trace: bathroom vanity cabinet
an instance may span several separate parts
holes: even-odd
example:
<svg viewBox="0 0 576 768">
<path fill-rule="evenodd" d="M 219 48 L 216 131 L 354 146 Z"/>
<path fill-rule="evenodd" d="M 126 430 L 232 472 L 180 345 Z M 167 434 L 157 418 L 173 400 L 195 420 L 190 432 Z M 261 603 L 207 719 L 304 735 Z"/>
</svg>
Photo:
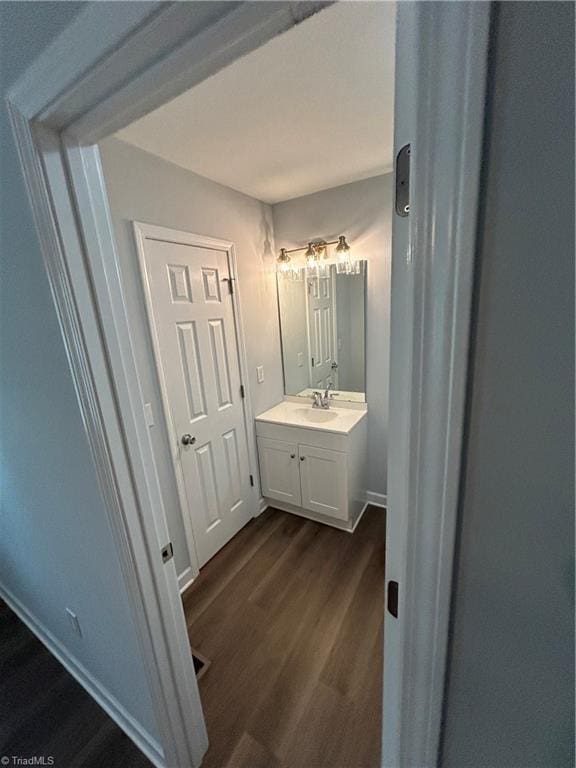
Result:
<svg viewBox="0 0 576 768">
<path fill-rule="evenodd" d="M 354 529 L 365 506 L 366 490 L 366 454 L 367 446 L 366 411 L 336 408 L 327 411 L 317 410 L 299 403 L 285 402 L 256 418 L 256 427 L 262 494 L 269 505 L 350 531 Z"/>
</svg>

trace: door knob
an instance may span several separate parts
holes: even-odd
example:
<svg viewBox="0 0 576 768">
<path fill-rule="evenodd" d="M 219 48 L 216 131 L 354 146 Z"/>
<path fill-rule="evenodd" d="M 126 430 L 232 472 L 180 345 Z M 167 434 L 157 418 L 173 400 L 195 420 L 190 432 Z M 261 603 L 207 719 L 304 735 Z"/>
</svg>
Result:
<svg viewBox="0 0 576 768">
<path fill-rule="evenodd" d="M 189 434 L 184 434 L 181 439 L 182 444 L 185 445 L 191 445 L 195 443 L 197 439 Z"/>
<path fill-rule="evenodd" d="M 296 458 L 296 454 L 292 453 L 291 455 L 290 453 L 290 458 L 292 459 Z"/>
<path fill-rule="evenodd" d="M 300 459 L 300 461 L 304 461 L 306 457 L 305 456 L 301 456 Z"/>
</svg>

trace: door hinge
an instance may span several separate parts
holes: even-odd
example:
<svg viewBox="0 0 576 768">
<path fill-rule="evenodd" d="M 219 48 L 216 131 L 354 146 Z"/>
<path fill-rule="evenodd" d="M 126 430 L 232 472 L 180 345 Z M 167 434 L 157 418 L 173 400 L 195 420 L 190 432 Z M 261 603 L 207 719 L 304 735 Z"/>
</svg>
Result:
<svg viewBox="0 0 576 768">
<path fill-rule="evenodd" d="M 396 164 L 395 210 L 399 216 L 404 217 L 409 216 L 410 206 L 410 160 L 411 150 L 410 143 L 401 148 L 397 155 Z"/>
<path fill-rule="evenodd" d="M 168 544 L 164 546 L 161 550 L 161 554 L 163 563 L 165 563 L 172 559 L 174 552 L 172 542 L 168 542 Z"/>
<path fill-rule="evenodd" d="M 240 395 L 243 400 L 245 397 L 245 389 L 243 384 L 241 384 L 240 387 Z"/>
<path fill-rule="evenodd" d="M 311 367 L 315 367 L 315 363 L 314 358 L 313 356 L 311 359 Z"/>
<path fill-rule="evenodd" d="M 223 281 L 227 283 L 228 285 L 229 293 L 232 294 L 234 293 L 234 289 L 233 284 L 234 278 L 230 277 L 228 278 L 223 278 Z"/>
<path fill-rule="evenodd" d="M 249 476 L 250 482 L 250 484 L 253 488 L 254 484 L 254 478 L 252 474 L 250 474 Z"/>
<path fill-rule="evenodd" d="M 397 581 L 392 581 L 392 580 L 388 582 L 387 595 L 387 610 L 394 618 L 398 618 L 398 596 L 399 586 Z"/>
</svg>

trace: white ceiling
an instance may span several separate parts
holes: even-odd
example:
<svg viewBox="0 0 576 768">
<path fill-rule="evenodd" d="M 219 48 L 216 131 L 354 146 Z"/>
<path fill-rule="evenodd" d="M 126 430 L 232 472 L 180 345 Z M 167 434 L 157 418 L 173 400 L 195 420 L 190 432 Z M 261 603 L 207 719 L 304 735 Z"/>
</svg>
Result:
<svg viewBox="0 0 576 768">
<path fill-rule="evenodd" d="M 394 53 L 395 3 L 346 1 L 336 3 L 259 48 L 182 95 L 119 132 L 117 137 L 189 170 L 264 201 L 274 203 L 391 171 L 393 150 Z"/>
</svg>

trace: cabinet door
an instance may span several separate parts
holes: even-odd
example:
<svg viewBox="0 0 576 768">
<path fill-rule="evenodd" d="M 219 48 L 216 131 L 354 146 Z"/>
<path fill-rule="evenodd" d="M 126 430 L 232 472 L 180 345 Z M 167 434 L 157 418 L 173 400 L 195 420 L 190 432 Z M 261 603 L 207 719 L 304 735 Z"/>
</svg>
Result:
<svg viewBox="0 0 576 768">
<path fill-rule="evenodd" d="M 267 438 L 258 438 L 258 447 L 262 489 L 263 496 L 298 506 L 301 506 L 301 496 L 298 460 L 298 448 L 296 444 Z"/>
<path fill-rule="evenodd" d="M 348 520 L 347 467 L 346 454 L 325 449 L 303 445 L 299 445 L 299 457 L 302 499 L 303 508 L 328 516 L 342 520 Z"/>
</svg>

